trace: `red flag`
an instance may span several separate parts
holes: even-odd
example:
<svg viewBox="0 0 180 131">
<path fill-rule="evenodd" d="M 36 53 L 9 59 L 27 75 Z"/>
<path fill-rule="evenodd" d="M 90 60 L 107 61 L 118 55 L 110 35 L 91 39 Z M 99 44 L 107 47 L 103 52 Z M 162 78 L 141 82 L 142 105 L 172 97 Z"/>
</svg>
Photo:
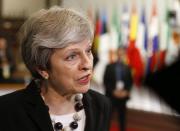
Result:
<svg viewBox="0 0 180 131">
<path fill-rule="evenodd" d="M 142 85 L 141 84 L 144 73 L 144 66 L 140 53 L 139 49 L 137 48 L 135 43 L 136 43 L 137 32 L 138 22 L 138 18 L 135 6 L 133 5 L 132 13 L 131 16 L 130 27 L 129 42 L 127 50 L 127 55 L 129 64 L 133 71 L 134 84 L 138 86 Z"/>
<path fill-rule="evenodd" d="M 99 16 L 99 12 L 96 12 L 96 16 L 95 27 L 95 31 L 93 45 L 92 50 L 93 48 L 92 52 L 93 50 L 94 62 L 94 67 L 96 65 L 99 59 L 98 56 L 99 41 L 100 38 L 101 28 L 102 23 L 101 25 L 101 20 Z"/>
<path fill-rule="evenodd" d="M 133 72 L 134 80 L 135 85 L 140 86 L 144 75 L 144 68 L 143 61 L 142 61 L 140 53 L 138 49 L 135 45 L 135 41 L 133 40 L 131 41 L 130 39 L 129 45 L 127 49 L 127 55 L 129 64 L 132 68 Z"/>
</svg>

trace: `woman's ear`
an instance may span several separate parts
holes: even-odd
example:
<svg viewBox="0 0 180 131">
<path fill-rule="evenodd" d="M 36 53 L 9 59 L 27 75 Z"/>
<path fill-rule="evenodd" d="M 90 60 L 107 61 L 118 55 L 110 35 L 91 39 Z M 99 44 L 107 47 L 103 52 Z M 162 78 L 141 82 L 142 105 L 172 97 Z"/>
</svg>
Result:
<svg viewBox="0 0 180 131">
<path fill-rule="evenodd" d="M 49 75 L 47 71 L 39 68 L 37 68 L 38 73 L 45 79 L 47 80 L 49 77 Z"/>
</svg>

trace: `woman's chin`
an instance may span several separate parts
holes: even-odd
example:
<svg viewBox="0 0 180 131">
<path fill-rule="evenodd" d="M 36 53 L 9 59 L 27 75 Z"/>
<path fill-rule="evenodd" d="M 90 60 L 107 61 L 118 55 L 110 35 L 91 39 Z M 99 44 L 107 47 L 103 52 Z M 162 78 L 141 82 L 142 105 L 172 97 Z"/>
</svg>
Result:
<svg viewBox="0 0 180 131">
<path fill-rule="evenodd" d="M 86 93 L 90 88 L 89 84 L 88 86 L 85 86 L 81 87 L 77 90 L 79 94 L 80 93 Z"/>
</svg>

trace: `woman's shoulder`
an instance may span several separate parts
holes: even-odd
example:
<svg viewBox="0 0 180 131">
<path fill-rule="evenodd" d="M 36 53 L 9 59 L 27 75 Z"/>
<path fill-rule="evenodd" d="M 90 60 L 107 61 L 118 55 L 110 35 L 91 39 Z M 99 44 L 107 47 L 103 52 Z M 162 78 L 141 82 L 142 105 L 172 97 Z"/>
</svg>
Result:
<svg viewBox="0 0 180 131">
<path fill-rule="evenodd" d="M 87 92 L 87 94 L 91 100 L 97 104 L 98 105 L 103 105 L 110 106 L 111 104 L 111 103 L 108 97 L 103 94 L 100 93 L 91 89 Z"/>
<path fill-rule="evenodd" d="M 108 99 L 104 94 L 100 93 L 99 92 L 92 89 L 90 89 L 87 93 L 92 96 L 99 98 L 106 99 Z"/>
<path fill-rule="evenodd" d="M 3 105 L 3 107 L 14 104 L 14 105 L 18 103 L 18 101 L 22 99 L 22 97 L 21 97 L 24 91 L 24 89 L 21 89 L 7 94 L 5 94 L 1 96 L 0 97 L 0 107 L 2 107 Z"/>
<path fill-rule="evenodd" d="M 38 89 L 35 84 L 33 80 L 31 83 L 24 88 L 23 89 L 19 89 L 10 93 L 0 96 L 0 105 L 1 107 L 2 103 L 6 105 L 10 105 L 8 103 L 12 104 L 14 103 L 18 103 L 23 101 L 27 99 L 26 98 L 30 99 L 29 97 L 33 98 L 34 96 L 35 98 L 36 94 L 40 94 L 39 93 Z"/>
</svg>

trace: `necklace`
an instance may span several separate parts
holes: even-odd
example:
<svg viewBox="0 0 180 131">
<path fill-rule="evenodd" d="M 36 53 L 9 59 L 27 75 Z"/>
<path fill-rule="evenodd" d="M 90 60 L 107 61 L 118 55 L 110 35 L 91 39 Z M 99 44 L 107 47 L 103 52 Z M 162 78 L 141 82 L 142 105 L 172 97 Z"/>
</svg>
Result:
<svg viewBox="0 0 180 131">
<path fill-rule="evenodd" d="M 60 122 L 56 122 L 55 119 L 51 118 L 51 119 L 53 126 L 54 130 L 57 131 L 70 131 L 74 130 L 78 128 L 78 121 L 82 120 L 81 119 L 81 116 L 78 114 L 80 110 L 81 110 L 85 107 L 83 107 L 82 98 L 83 97 L 82 94 L 78 94 L 74 96 L 73 99 L 75 103 L 74 109 L 75 107 L 76 112 L 73 116 L 73 120 L 74 121 L 70 122 L 69 126 L 64 127 L 62 123 Z"/>
</svg>

